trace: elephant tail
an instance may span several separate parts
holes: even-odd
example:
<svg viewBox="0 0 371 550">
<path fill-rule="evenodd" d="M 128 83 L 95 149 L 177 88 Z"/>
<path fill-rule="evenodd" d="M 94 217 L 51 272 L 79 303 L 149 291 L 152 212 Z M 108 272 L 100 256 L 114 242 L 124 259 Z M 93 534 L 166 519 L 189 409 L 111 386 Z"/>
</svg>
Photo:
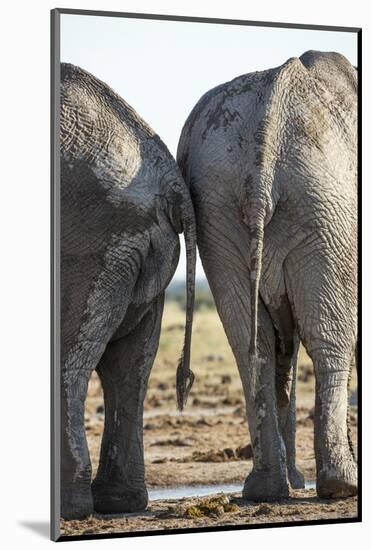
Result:
<svg viewBox="0 0 371 550">
<path fill-rule="evenodd" d="M 176 378 L 177 404 L 180 411 L 184 409 L 188 396 L 194 381 L 194 374 L 190 368 L 190 363 L 191 341 L 193 317 L 195 285 L 196 255 L 196 233 L 195 218 L 192 203 L 188 191 L 183 195 L 182 212 L 182 223 L 184 234 L 186 253 L 186 318 L 184 344 L 182 354 L 178 364 Z"/>
<path fill-rule="evenodd" d="M 253 357 L 257 357 L 257 342 L 258 320 L 258 311 L 259 289 L 262 267 L 264 233 L 265 217 L 265 208 L 258 206 L 257 208 L 253 209 L 251 218 L 249 222 L 250 235 L 251 239 L 250 244 L 250 298 L 251 320 L 251 332 L 249 353 Z"/>
</svg>

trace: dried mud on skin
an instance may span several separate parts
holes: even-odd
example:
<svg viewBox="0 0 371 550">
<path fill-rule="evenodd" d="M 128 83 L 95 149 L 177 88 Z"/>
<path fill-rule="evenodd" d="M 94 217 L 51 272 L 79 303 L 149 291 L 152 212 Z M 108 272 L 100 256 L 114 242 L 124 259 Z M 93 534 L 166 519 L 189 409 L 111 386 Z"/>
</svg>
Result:
<svg viewBox="0 0 371 550">
<path fill-rule="evenodd" d="M 197 376 L 184 413 L 179 413 L 176 408 L 175 375 L 177 358 L 183 337 L 182 326 L 183 312 L 165 310 L 160 348 L 150 378 L 144 409 L 144 449 L 147 487 L 152 488 L 175 487 L 179 485 L 210 485 L 237 483 L 242 485 L 252 466 L 250 439 L 246 420 L 243 394 L 238 372 L 215 310 L 196 314 L 191 365 Z M 199 511 L 215 496 L 151 502 L 144 513 L 117 516 L 94 516 L 82 521 L 62 521 L 62 534 L 69 535 L 156 530 L 223 525 L 237 525 L 357 517 L 357 499 L 331 500 L 319 500 L 314 489 L 302 491 L 292 491 L 288 500 L 275 503 L 233 503 L 228 497 L 228 505 L 222 503 L 216 504 L 215 513 L 205 514 Z M 313 440 L 314 376 L 311 360 L 300 350 L 297 389 L 297 462 L 307 481 L 315 479 L 315 466 Z M 104 421 L 104 404 L 98 376 L 94 373 L 90 382 L 85 415 L 85 423 L 94 476 L 98 465 L 100 444 Z M 357 427 L 357 405 L 352 403 L 350 414 L 353 442 L 356 447 Z M 213 354 L 205 354 L 205 349 L 216 349 Z M 355 375 L 352 381 L 352 390 L 356 387 Z M 167 325 L 175 328 L 167 330 Z"/>
</svg>

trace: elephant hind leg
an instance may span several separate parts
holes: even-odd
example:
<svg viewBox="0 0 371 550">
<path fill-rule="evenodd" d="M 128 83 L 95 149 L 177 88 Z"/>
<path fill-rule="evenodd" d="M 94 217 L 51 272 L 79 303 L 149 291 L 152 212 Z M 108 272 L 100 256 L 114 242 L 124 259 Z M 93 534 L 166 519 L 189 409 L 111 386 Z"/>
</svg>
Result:
<svg viewBox="0 0 371 550">
<path fill-rule="evenodd" d="M 93 513 L 93 502 L 91 490 L 91 465 L 84 424 L 85 402 L 90 375 L 104 350 L 104 346 L 90 342 L 80 342 L 78 346 L 68 354 L 63 366 L 61 376 L 61 470 L 60 474 L 61 494 L 61 517 L 65 519 L 80 519 L 88 516 Z"/>
<path fill-rule="evenodd" d="M 317 472 L 317 491 L 319 496 L 325 498 L 332 498 L 349 496 L 357 494 L 357 468 L 351 441 L 348 417 L 348 395 L 349 361 L 345 358 L 339 356 L 324 354 L 320 350 L 311 354 L 315 365 L 316 385 L 315 418 L 315 449 Z"/>
<path fill-rule="evenodd" d="M 162 294 L 131 332 L 110 342 L 97 368 L 98 373 L 101 379 L 104 393 L 105 421 L 98 471 L 92 486 L 95 510 L 100 513 L 121 513 L 138 511 L 147 508 L 148 496 L 145 484 L 143 446 L 143 404 L 150 372 L 158 346 L 163 308 L 164 295 Z"/>
<path fill-rule="evenodd" d="M 286 392 L 288 400 L 282 401 L 278 398 L 278 413 L 281 432 L 285 443 L 287 459 L 287 466 L 288 476 L 290 484 L 293 489 L 305 488 L 305 480 L 303 475 L 296 465 L 296 387 L 297 365 L 297 358 L 300 341 L 296 333 L 294 336 L 293 352 L 291 356 L 287 358 L 287 371 L 288 375 L 282 379 L 278 376 L 276 380 L 277 397 Z"/>
<path fill-rule="evenodd" d="M 351 280 L 347 270 L 351 266 L 344 267 L 341 262 L 329 261 L 328 250 L 313 251 L 308 262 L 300 260 L 303 250 L 299 249 L 292 254 L 288 265 L 290 302 L 294 304 L 295 315 L 297 319 L 301 338 L 313 362 L 315 375 L 315 385 L 314 446 L 316 462 L 316 483 L 318 496 L 325 498 L 334 498 L 354 495 L 357 491 L 357 467 L 350 444 L 348 416 L 348 381 L 356 343 L 356 277 Z M 341 277 L 347 277 L 347 285 L 341 284 Z M 339 249 L 338 259 L 344 258 Z M 308 258 L 307 249 L 304 258 Z"/>
<path fill-rule="evenodd" d="M 295 328 L 290 305 L 286 294 L 281 299 L 280 307 L 276 309 L 270 308 L 269 312 L 272 318 L 276 333 L 276 374 L 275 381 L 278 415 L 280 428 L 285 445 L 288 477 L 291 487 L 295 489 L 304 488 L 305 484 L 304 476 L 296 466 L 296 383 L 297 361 L 298 352 L 300 341 Z"/>
<path fill-rule="evenodd" d="M 208 276 L 218 309 L 222 321 L 239 369 L 245 397 L 247 416 L 253 453 L 253 470 L 246 478 L 243 490 L 243 497 L 249 500 L 271 500 L 288 497 L 288 491 L 284 443 L 279 429 L 275 395 L 275 336 L 271 319 L 262 301 L 259 304 L 258 358 L 251 357 L 249 353 L 250 328 L 249 301 L 249 285 L 245 276 L 237 277 L 235 273 L 231 273 L 227 283 L 221 293 L 217 286 L 222 277 L 215 282 L 214 278 Z M 219 274 L 213 272 L 214 276 Z"/>
</svg>

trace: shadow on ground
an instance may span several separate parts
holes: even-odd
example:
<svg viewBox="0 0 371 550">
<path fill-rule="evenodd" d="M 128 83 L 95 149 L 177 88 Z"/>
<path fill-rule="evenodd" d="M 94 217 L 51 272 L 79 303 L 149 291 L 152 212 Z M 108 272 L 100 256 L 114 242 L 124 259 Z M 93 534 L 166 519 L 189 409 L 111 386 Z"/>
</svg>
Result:
<svg viewBox="0 0 371 550">
<path fill-rule="evenodd" d="M 39 535 L 43 538 L 45 538 L 49 539 L 50 537 L 50 526 L 49 522 L 27 521 L 20 521 L 19 525 L 34 532 Z"/>
</svg>

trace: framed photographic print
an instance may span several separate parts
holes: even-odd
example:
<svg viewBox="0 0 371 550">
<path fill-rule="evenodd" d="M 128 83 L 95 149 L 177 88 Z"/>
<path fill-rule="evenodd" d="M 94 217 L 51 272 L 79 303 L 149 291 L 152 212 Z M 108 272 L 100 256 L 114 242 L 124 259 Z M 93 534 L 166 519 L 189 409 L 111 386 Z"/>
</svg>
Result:
<svg viewBox="0 0 371 550">
<path fill-rule="evenodd" d="M 359 269 L 358 236 L 361 45 L 361 29 L 127 13 L 56 9 L 52 11 L 52 173 L 53 262 L 52 277 L 52 540 L 67 540 L 360 521 L 360 382 L 358 322 Z"/>
</svg>

